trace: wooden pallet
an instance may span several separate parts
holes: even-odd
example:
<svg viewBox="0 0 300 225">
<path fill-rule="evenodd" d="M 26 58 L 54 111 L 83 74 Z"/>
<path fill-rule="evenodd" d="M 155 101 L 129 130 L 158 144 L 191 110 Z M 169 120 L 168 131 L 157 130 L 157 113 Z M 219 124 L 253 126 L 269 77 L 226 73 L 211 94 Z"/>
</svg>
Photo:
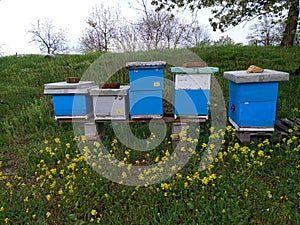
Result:
<svg viewBox="0 0 300 225">
<path fill-rule="evenodd" d="M 294 131 L 293 134 L 295 136 L 300 137 L 300 119 L 298 118 L 293 121 L 285 118 L 281 119 L 276 120 L 275 125 L 275 131 L 271 132 L 263 131 L 238 131 L 237 130 L 236 135 L 241 142 L 244 143 L 249 143 L 252 141 L 256 143 L 261 139 L 265 139 L 267 138 L 279 141 L 284 137 L 292 134 L 288 130 L 295 128 L 293 127 L 298 127 L 298 131 Z"/>
</svg>

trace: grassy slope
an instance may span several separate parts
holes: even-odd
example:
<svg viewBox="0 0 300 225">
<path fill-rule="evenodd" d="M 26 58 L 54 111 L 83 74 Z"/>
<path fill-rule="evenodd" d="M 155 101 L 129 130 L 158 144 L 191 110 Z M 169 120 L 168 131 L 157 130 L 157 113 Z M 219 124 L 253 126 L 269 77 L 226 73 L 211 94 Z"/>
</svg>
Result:
<svg viewBox="0 0 300 225">
<path fill-rule="evenodd" d="M 65 203 L 62 209 L 54 210 L 56 203 L 47 202 L 43 196 L 32 202 L 34 208 L 40 207 L 40 211 L 36 212 L 39 222 L 44 224 L 48 220 L 42 216 L 47 212 L 41 209 L 47 207 L 56 216 L 51 223 L 67 216 L 68 223 L 87 221 L 91 218 L 90 211 L 96 207 L 98 212 L 103 208 L 104 224 L 111 224 L 115 221 L 122 221 L 127 224 L 140 224 L 150 220 L 157 224 L 167 224 L 182 223 L 193 220 L 195 215 L 205 218 L 209 215 L 208 224 L 214 223 L 230 221 L 235 224 L 242 220 L 247 225 L 249 221 L 253 224 L 267 223 L 274 224 L 286 223 L 295 224 L 300 215 L 293 211 L 293 207 L 300 207 L 296 202 L 297 197 L 291 194 L 289 202 L 285 197 L 280 202 L 280 197 L 296 191 L 295 166 L 296 162 L 291 152 L 287 155 L 275 157 L 273 162 L 258 170 L 244 170 L 231 159 L 218 168 L 217 172 L 227 178 L 216 183 L 216 189 L 197 190 L 180 188 L 184 181 L 180 181 L 168 194 L 170 195 L 177 190 L 181 196 L 164 198 L 164 192 L 156 193 L 146 190 L 144 194 L 133 189 L 93 179 L 96 175 L 90 170 L 87 177 L 78 175 L 78 180 L 88 180 L 74 185 L 79 191 L 86 192 L 85 185 L 96 184 L 99 188 L 91 187 L 86 196 L 81 198 L 81 192 L 73 197 L 66 197 L 71 201 Z M 70 124 L 57 123 L 53 121 L 53 116 L 50 97 L 43 96 L 43 83 L 62 81 L 67 76 L 80 76 L 100 54 L 59 56 L 54 60 L 49 60 L 37 55 L 30 55 L 22 57 L 0 57 L 0 100 L 8 104 L 0 104 L 0 130 L 0 159 L 3 163 L 2 171 L 9 174 L 18 172 L 24 176 L 24 180 L 31 183 L 29 172 L 35 171 L 34 165 L 42 159 L 46 159 L 48 153 L 37 154 L 38 149 L 47 149 L 42 143 L 45 138 L 49 140 L 59 137 L 66 142 L 72 142 L 72 128 Z M 192 49 L 210 66 L 220 67 L 220 72 L 217 76 L 226 96 L 227 86 L 227 81 L 221 78 L 223 71 L 244 69 L 253 64 L 266 68 L 291 72 L 300 66 L 300 48 L 284 49 L 273 47 L 211 47 L 207 48 Z M 278 117 L 290 116 L 291 108 L 300 107 L 300 77 L 291 76 L 290 81 L 280 83 L 278 107 Z M 27 194 L 23 189 L 18 196 L 0 195 L 6 209 L 13 202 L 21 198 L 21 206 Z M 269 189 L 278 197 L 277 201 L 271 199 L 264 199 L 265 191 Z M 272 190 L 275 177 L 282 177 L 282 181 L 278 183 L 278 189 Z M 251 198 L 247 201 L 241 200 L 243 194 L 247 189 Z M 97 206 L 88 200 L 94 196 L 101 206 Z M 271 206 L 271 215 L 266 215 L 266 208 Z M 16 207 L 11 209 L 21 213 L 25 210 Z M 225 215 L 213 214 L 222 211 L 230 213 Z M 211 200 L 211 196 L 222 199 L 215 202 Z M 45 189 L 40 189 L 41 195 L 46 194 Z M 248 222 L 237 216 L 248 217 Z M 101 197 L 105 193 L 109 193 L 110 197 Z M 49 164 L 55 165 L 56 161 L 52 162 L 49 157 Z M 195 211 L 196 203 L 201 211 Z M 63 149 L 63 142 L 57 149 Z M 14 217 L 17 222 L 23 219 Z M 78 204 L 87 203 L 80 208 Z M 0 218 L 2 218 L 0 204 Z M 125 212 L 129 215 L 123 217 Z M 146 197 L 150 194 L 153 198 Z"/>
</svg>

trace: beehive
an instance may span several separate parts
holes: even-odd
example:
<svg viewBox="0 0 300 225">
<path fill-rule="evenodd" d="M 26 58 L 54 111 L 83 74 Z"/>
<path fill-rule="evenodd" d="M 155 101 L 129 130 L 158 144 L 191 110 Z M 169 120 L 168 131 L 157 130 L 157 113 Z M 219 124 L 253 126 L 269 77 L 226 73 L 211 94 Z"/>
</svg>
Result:
<svg viewBox="0 0 300 225">
<path fill-rule="evenodd" d="M 191 68 L 175 67 L 171 67 L 171 71 L 174 75 L 175 84 L 174 97 L 174 114 L 175 118 L 179 116 L 180 117 L 187 117 L 208 118 L 209 108 L 208 104 L 210 96 L 211 74 L 215 72 L 218 72 L 218 68 L 214 67 L 197 67 Z"/>
<path fill-rule="evenodd" d="M 80 118 L 85 119 L 89 118 L 92 114 L 93 107 L 92 104 L 92 100 L 89 94 L 89 89 L 94 86 L 94 82 L 90 81 L 81 81 L 78 83 L 71 83 L 63 82 L 49 83 L 44 85 L 44 95 L 52 95 L 52 100 L 54 111 L 55 119 L 65 119 Z"/>
<path fill-rule="evenodd" d="M 129 99 L 130 101 L 130 112 L 131 118 L 162 118 L 163 114 L 163 99 L 164 77 L 164 67 L 167 63 L 163 61 L 156 61 L 152 62 L 129 62 L 125 64 L 129 71 L 130 85 Z"/>
<path fill-rule="evenodd" d="M 97 120 L 121 120 L 128 119 L 129 115 L 129 101 L 128 96 L 129 86 L 120 86 L 120 88 L 116 89 L 102 89 L 98 87 L 94 88 L 90 90 L 90 95 L 92 96 L 93 100 L 93 105 L 94 119 Z"/>
<path fill-rule="evenodd" d="M 232 71 L 224 72 L 224 78 L 229 79 L 229 98 L 228 113 L 229 119 L 233 126 L 239 131 L 273 131 L 276 117 L 276 110 L 278 94 L 278 89 L 279 81 L 285 81 L 289 80 L 289 74 L 284 72 L 265 69 L 262 73 L 248 73 L 245 71 Z"/>
</svg>

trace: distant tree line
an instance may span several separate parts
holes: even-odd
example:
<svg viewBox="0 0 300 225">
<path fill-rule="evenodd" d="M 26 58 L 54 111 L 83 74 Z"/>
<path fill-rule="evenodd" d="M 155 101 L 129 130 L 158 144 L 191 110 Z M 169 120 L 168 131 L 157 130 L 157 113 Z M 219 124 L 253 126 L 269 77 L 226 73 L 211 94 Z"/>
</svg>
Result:
<svg viewBox="0 0 300 225">
<path fill-rule="evenodd" d="M 235 45 L 233 39 L 227 36 L 222 36 L 218 41 L 211 41 L 208 28 L 200 24 L 196 17 L 192 15 L 189 21 L 184 20 L 177 14 L 172 13 L 168 8 L 153 6 L 149 6 L 147 0 L 136 0 L 137 4 L 136 10 L 139 14 L 139 18 L 134 22 L 126 20 L 122 15 L 119 9 L 117 9 L 103 5 L 97 6 L 91 11 L 86 21 L 87 25 L 79 39 L 78 50 L 83 53 L 98 51 L 129 51 L 172 48 L 193 47 L 198 46 L 221 45 Z M 38 44 L 41 52 L 47 52 L 48 54 L 60 52 L 65 53 L 69 51 L 68 41 L 67 36 L 65 31 L 61 29 L 56 29 L 48 19 L 38 19 L 28 32 L 32 35 L 32 42 Z M 288 22 L 277 18 L 275 13 L 273 17 L 267 16 L 262 16 L 255 24 L 251 26 L 247 38 L 250 45 L 279 45 L 283 46 L 283 39 L 285 39 L 287 23 Z M 293 44 L 299 44 L 300 40 L 299 29 L 295 29 L 293 36 Z M 229 25 L 221 21 L 224 27 Z M 280 14 L 280 10 L 278 9 L 277 14 Z M 223 29 L 220 23 L 219 28 Z M 238 24 L 237 20 L 234 24 Z M 264 15 L 267 13 L 260 13 Z"/>
</svg>

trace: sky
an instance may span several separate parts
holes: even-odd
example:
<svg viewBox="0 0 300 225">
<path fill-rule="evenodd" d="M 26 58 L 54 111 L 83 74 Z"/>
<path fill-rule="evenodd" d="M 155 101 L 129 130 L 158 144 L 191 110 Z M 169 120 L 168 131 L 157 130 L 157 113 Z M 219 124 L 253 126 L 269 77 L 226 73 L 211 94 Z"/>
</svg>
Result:
<svg viewBox="0 0 300 225">
<path fill-rule="evenodd" d="M 82 34 L 87 25 L 86 20 L 94 7 L 102 4 L 113 7 L 120 8 L 122 15 L 128 20 L 135 21 L 138 17 L 137 11 L 130 7 L 130 5 L 136 5 L 136 0 L 130 1 L 126 0 L 45 0 L 0 0 L 0 53 L 4 55 L 23 54 L 35 54 L 40 53 L 38 46 L 31 42 L 31 35 L 27 32 L 38 19 L 48 18 L 52 21 L 55 28 L 65 30 L 71 42 L 71 47 L 76 46 L 79 38 Z M 247 43 L 246 38 L 248 31 L 249 23 L 245 26 L 241 25 L 232 29 L 225 33 L 217 32 L 213 32 L 209 24 L 208 19 L 210 16 L 209 10 L 206 9 L 199 12 L 198 15 L 199 22 L 208 28 L 211 35 L 211 40 L 217 40 L 222 36 L 229 35 L 236 43 L 241 42 L 245 44 Z"/>
</svg>

